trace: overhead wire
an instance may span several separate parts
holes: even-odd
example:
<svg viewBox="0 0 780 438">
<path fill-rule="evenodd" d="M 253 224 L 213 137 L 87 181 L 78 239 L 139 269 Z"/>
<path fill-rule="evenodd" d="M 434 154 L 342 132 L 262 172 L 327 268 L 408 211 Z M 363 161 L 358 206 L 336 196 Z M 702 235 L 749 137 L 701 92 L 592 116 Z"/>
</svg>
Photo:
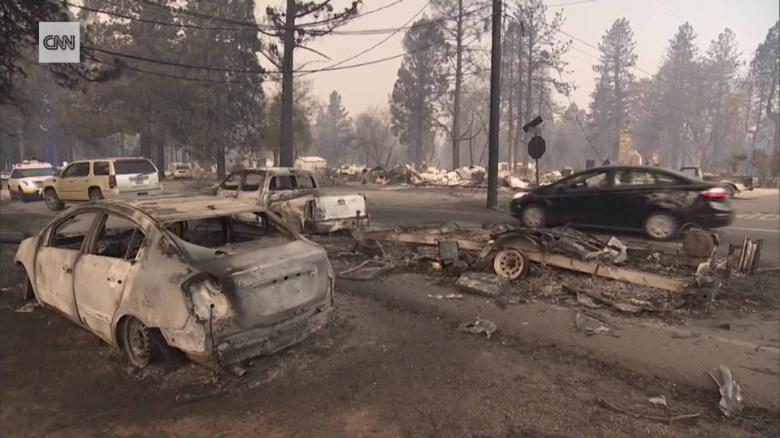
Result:
<svg viewBox="0 0 780 438">
<path fill-rule="evenodd" d="M 399 32 L 400 32 L 401 28 L 407 25 L 417 18 L 422 12 L 430 6 L 431 2 L 432 1 L 428 1 L 415 14 L 400 27 L 378 42 L 367 48 L 353 55 L 327 67 L 336 67 L 354 59 L 377 48 L 379 46 L 383 44 Z M 305 73 L 300 76 L 306 75 L 312 73 Z"/>
</svg>

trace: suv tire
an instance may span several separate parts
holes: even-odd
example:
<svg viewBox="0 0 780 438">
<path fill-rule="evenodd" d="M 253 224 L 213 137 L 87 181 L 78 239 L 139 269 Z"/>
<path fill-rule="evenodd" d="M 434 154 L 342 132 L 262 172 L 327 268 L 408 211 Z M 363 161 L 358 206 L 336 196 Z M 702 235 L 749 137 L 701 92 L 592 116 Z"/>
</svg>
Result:
<svg viewBox="0 0 780 438">
<path fill-rule="evenodd" d="M 44 198 L 46 205 L 49 209 L 55 211 L 64 209 L 64 204 L 58 196 L 54 188 L 47 188 L 44 192 Z"/>
<path fill-rule="evenodd" d="M 90 201 L 102 200 L 103 198 L 102 192 L 100 188 L 96 187 L 93 187 L 88 190 L 88 196 Z"/>
</svg>

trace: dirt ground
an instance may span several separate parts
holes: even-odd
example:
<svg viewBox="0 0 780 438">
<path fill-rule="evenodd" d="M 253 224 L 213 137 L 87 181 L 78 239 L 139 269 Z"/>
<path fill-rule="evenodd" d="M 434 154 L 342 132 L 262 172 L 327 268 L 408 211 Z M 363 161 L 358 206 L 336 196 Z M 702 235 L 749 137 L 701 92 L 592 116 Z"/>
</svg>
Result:
<svg viewBox="0 0 780 438">
<path fill-rule="evenodd" d="M 336 322 L 306 341 L 277 355 L 255 360 L 241 378 L 227 372 L 215 378 L 211 371 L 178 358 L 142 372 L 129 371 L 120 353 L 53 311 L 39 308 L 27 313 L 13 312 L 22 302 L 7 288 L 0 296 L 0 436 L 7 436 L 323 436 L 540 437 L 621 436 L 696 437 L 769 436 L 780 433 L 780 425 L 763 412 L 749 412 L 753 419 L 726 419 L 716 410 L 716 394 L 693 391 L 660 381 L 646 380 L 613 364 L 603 364 L 590 357 L 561 353 L 554 345 L 530 346 L 497 333 L 490 338 L 457 332 L 453 326 L 428 316 L 382 305 L 372 300 L 338 294 Z M 668 423 L 628 416 L 605 406 L 599 399 L 633 412 L 663 416 L 702 412 L 701 418 Z M 668 399 L 669 409 L 651 405 L 646 399 L 662 394 Z M 5 271 L 2 287 L 12 286 L 19 280 Z"/>
</svg>

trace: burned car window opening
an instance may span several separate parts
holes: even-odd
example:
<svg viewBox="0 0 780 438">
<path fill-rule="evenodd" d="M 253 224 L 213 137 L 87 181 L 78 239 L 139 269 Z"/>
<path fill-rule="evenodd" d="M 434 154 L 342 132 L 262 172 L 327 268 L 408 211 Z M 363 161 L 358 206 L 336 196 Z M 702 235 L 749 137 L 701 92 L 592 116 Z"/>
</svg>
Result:
<svg viewBox="0 0 780 438">
<path fill-rule="evenodd" d="M 129 220 L 109 213 L 103 224 L 92 248 L 90 253 L 100 256 L 131 260 L 136 258 L 137 254 L 140 249 L 145 238 L 143 233 L 136 224 Z"/>
<path fill-rule="evenodd" d="M 271 178 L 269 190 L 272 191 L 278 191 L 293 190 L 295 189 L 293 177 L 292 175 L 282 175 L 278 176 L 275 176 Z"/>
<path fill-rule="evenodd" d="M 247 173 L 244 178 L 241 188 L 242 191 L 246 192 L 257 191 L 262 185 L 264 178 L 262 174 L 256 173 Z"/>
<path fill-rule="evenodd" d="M 77 251 L 81 249 L 83 241 L 89 233 L 97 213 L 93 211 L 76 214 L 60 223 L 53 229 L 50 244 L 49 246 L 56 248 L 73 250 Z"/>
</svg>

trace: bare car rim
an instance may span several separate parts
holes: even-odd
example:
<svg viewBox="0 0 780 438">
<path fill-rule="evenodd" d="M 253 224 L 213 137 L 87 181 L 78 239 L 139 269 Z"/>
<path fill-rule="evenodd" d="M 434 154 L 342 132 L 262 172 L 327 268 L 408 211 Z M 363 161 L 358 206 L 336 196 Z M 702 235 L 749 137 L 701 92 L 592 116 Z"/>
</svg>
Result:
<svg viewBox="0 0 780 438">
<path fill-rule="evenodd" d="M 101 193 L 100 189 L 94 189 L 90 190 L 89 195 L 90 200 L 99 200 L 103 199 L 102 193 Z"/>
<path fill-rule="evenodd" d="M 527 264 L 525 257 L 520 251 L 510 248 L 499 250 L 494 259 L 494 271 L 501 277 L 512 280 L 519 278 L 525 271 Z"/>
<path fill-rule="evenodd" d="M 647 219 L 645 227 L 647 234 L 651 237 L 657 239 L 667 239 L 672 237 L 676 230 L 676 220 L 671 216 L 667 214 L 654 214 Z"/>
<path fill-rule="evenodd" d="M 150 331 L 142 322 L 135 318 L 131 318 L 125 323 L 124 332 L 124 347 L 129 360 L 132 365 L 142 368 L 149 364 L 151 357 L 152 341 Z"/>
<path fill-rule="evenodd" d="M 545 215 L 544 211 L 540 208 L 535 206 L 529 206 L 524 209 L 522 215 L 522 220 L 524 225 L 528 227 L 535 228 L 544 226 Z"/>
</svg>

